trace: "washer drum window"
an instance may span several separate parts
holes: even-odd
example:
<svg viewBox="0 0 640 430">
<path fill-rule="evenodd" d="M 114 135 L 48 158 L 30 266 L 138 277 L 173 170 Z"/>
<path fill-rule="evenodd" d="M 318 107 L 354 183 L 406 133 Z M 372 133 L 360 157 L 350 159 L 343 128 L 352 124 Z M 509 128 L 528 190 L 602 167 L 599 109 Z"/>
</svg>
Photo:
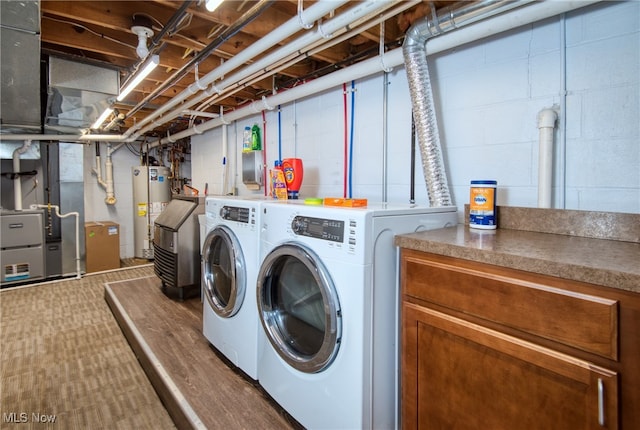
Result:
<svg viewBox="0 0 640 430">
<path fill-rule="evenodd" d="M 299 244 L 286 243 L 273 249 L 266 257 L 262 264 L 258 277 L 257 300 L 261 322 L 271 345 L 284 360 L 295 369 L 307 373 L 315 373 L 321 371 L 331 364 L 338 352 L 341 339 L 341 311 L 338 297 L 334 285 L 328 272 L 316 255 L 310 250 Z"/>
<path fill-rule="evenodd" d="M 205 295 L 214 312 L 219 316 L 225 318 L 231 317 L 236 314 L 242 305 L 246 288 L 246 270 L 244 258 L 239 243 L 232 232 L 224 226 L 218 226 L 209 232 L 203 245 L 202 268 L 202 282 Z"/>
</svg>

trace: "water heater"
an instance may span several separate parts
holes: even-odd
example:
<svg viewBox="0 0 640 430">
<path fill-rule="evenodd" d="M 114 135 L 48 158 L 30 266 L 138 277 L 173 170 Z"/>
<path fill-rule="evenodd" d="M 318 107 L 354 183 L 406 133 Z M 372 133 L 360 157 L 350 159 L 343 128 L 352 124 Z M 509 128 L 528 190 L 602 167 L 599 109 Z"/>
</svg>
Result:
<svg viewBox="0 0 640 430">
<path fill-rule="evenodd" d="M 170 180 L 169 179 L 170 172 L 169 168 L 162 166 L 136 166 L 132 167 L 133 183 L 134 239 L 134 254 L 136 258 L 154 259 L 153 244 L 153 233 L 154 221 L 171 200 Z"/>
</svg>

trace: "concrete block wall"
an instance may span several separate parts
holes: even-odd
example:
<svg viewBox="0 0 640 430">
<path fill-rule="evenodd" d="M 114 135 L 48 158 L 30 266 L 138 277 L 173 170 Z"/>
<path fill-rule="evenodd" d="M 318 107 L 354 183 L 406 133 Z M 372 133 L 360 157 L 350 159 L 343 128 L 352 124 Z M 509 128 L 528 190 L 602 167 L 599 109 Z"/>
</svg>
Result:
<svg viewBox="0 0 640 430">
<path fill-rule="evenodd" d="M 640 213 L 640 69 L 640 2 L 607 2 L 575 11 L 563 17 L 555 17 L 429 57 L 429 62 L 445 163 L 453 200 L 461 210 L 468 201 L 469 181 L 473 179 L 497 179 L 499 204 L 530 207 L 537 206 L 538 154 L 537 113 L 544 108 L 565 106 L 566 129 L 556 128 L 555 158 L 552 206 L 573 209 Z M 409 193 L 411 105 L 404 69 L 398 68 L 385 77 L 381 74 L 355 82 L 355 121 L 353 157 L 353 196 L 381 200 L 386 192 L 388 202 L 408 202 Z M 302 196 L 341 196 L 343 191 L 343 88 L 337 88 L 281 107 L 283 157 L 295 156 L 302 157 L 306 166 Z M 207 159 L 219 146 L 219 130 L 193 138 L 194 159 Z M 272 166 L 277 154 L 277 114 L 276 110 L 267 112 L 267 165 Z M 416 201 L 424 204 L 428 200 L 419 157 L 416 168 Z M 241 149 L 241 134 L 233 131 L 229 134 L 230 154 Z M 261 115 L 238 121 L 237 130 L 255 122 L 262 124 Z M 383 149 L 383 123 L 387 120 L 387 152 Z M 210 170 L 203 172 L 194 165 L 194 180 L 199 174 L 217 176 Z M 238 177 L 238 193 L 250 195 Z M 384 87 L 388 89 L 386 119 L 383 101 Z M 350 110 L 351 96 L 348 92 L 347 101 Z"/>
<path fill-rule="evenodd" d="M 559 208 L 640 213 L 640 1 L 603 2 L 447 51 L 428 57 L 445 164 L 453 202 L 461 211 L 468 200 L 469 181 L 473 179 L 497 179 L 499 186 L 498 195 L 499 205 L 537 207 L 538 155 L 537 113 L 544 108 L 565 106 L 566 129 L 556 128 L 552 206 Z M 411 103 L 404 68 L 398 67 L 385 76 L 381 73 L 355 82 L 355 93 L 352 195 L 378 201 L 386 197 L 389 202 L 408 202 L 410 181 Z M 343 89 L 337 88 L 281 106 L 282 158 L 298 156 L 304 160 L 305 175 L 300 197 L 343 196 L 344 133 Z M 206 182 L 212 195 L 227 192 L 222 187 L 222 127 L 192 137 L 191 171 L 194 186 L 202 191 Z M 227 125 L 229 180 L 239 195 L 263 194 L 263 190 L 250 192 L 242 183 L 241 170 L 242 129 L 247 125 L 263 124 L 262 114 L 258 114 Z M 266 166 L 271 167 L 278 156 L 278 110 L 266 111 Z M 417 203 L 428 204 L 428 199 L 419 155 L 415 173 Z M 93 211 L 93 218 L 113 219 L 102 204 Z M 138 161 L 133 158 L 121 175 L 116 171 L 117 182 L 130 177 L 129 168 Z M 117 207 L 117 216 L 124 220 L 132 216 L 132 209 Z M 130 185 L 116 183 L 116 193 L 120 202 Z M 133 255 L 133 244 L 126 246 L 122 256 Z M 99 191 L 93 198 L 97 206 L 103 197 Z M 120 149 L 116 156 L 132 158 Z M 350 116 L 351 95 L 348 91 L 347 102 Z"/>
</svg>

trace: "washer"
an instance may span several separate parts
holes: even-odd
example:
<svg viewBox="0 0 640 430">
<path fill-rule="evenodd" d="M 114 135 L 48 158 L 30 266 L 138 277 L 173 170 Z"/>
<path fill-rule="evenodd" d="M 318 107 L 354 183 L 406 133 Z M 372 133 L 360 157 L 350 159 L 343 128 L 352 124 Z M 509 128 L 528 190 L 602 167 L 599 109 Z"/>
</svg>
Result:
<svg viewBox="0 0 640 430">
<path fill-rule="evenodd" d="M 260 262 L 260 220 L 262 200 L 226 196 L 224 197 L 208 197 L 206 201 L 207 228 L 209 229 L 203 246 L 202 263 L 202 279 L 203 293 L 205 297 L 203 305 L 203 334 L 212 345 L 223 354 L 236 366 L 254 380 L 258 379 L 258 352 L 261 329 L 258 321 L 255 290 L 257 273 Z"/>
<path fill-rule="evenodd" d="M 397 263 L 399 254 L 394 242 L 395 235 L 457 224 L 456 207 L 429 208 L 405 205 L 369 204 L 367 208 L 342 208 L 284 203 L 268 203 L 263 206 L 262 223 L 262 261 L 257 282 L 257 302 L 260 320 L 267 340 L 263 342 L 258 370 L 260 383 L 266 392 L 306 428 L 341 429 L 398 428 L 398 327 L 399 285 Z"/>
</svg>

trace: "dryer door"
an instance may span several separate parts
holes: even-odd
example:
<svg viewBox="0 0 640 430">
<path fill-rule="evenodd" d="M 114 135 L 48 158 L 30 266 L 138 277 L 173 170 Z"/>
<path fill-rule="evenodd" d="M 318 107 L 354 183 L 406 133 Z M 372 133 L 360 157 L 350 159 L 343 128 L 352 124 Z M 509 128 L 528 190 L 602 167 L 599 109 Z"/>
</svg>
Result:
<svg viewBox="0 0 640 430">
<path fill-rule="evenodd" d="M 310 250 L 300 244 L 286 243 L 273 249 L 264 259 L 258 276 L 257 299 L 261 323 L 272 346 L 283 359 L 294 368 L 305 373 L 315 373 L 323 370 L 332 362 L 338 351 L 341 338 L 341 311 L 338 297 L 330 275 L 318 257 Z"/>
<path fill-rule="evenodd" d="M 232 317 L 241 308 L 246 288 L 246 267 L 242 251 L 238 241 L 232 231 L 224 226 L 217 226 L 208 233 L 203 246 L 202 265 L 202 283 L 207 301 L 217 315 L 224 318 Z"/>
</svg>

